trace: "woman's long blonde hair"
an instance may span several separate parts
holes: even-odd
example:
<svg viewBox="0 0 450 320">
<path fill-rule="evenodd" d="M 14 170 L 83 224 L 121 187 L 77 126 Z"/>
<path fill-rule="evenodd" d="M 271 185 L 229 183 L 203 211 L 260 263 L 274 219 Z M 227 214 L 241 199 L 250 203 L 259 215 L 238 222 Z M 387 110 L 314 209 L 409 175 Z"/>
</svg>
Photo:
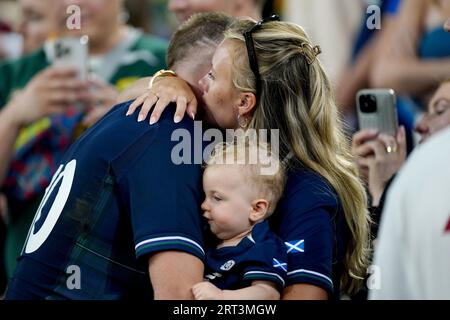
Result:
<svg viewBox="0 0 450 320">
<path fill-rule="evenodd" d="M 289 165 L 310 169 L 326 179 L 336 192 L 341 202 L 345 215 L 346 222 L 351 235 L 345 258 L 346 273 L 341 278 L 341 291 L 350 294 L 356 292 L 361 286 L 367 271 L 369 252 L 370 235 L 366 193 L 349 150 L 349 142 L 343 132 L 330 82 L 319 61 L 316 56 L 319 52 L 311 45 L 308 37 L 302 28 L 295 24 L 286 22 L 270 22 L 263 24 L 262 28 L 252 34 L 261 78 L 261 91 L 258 102 L 248 127 L 255 129 L 279 129 L 281 156 L 294 155 Z M 256 93 L 255 77 L 249 66 L 249 62 L 243 33 L 256 23 L 250 20 L 240 20 L 226 32 L 225 39 L 231 40 L 233 44 L 232 56 L 233 60 L 233 84 L 239 91 Z"/>
</svg>

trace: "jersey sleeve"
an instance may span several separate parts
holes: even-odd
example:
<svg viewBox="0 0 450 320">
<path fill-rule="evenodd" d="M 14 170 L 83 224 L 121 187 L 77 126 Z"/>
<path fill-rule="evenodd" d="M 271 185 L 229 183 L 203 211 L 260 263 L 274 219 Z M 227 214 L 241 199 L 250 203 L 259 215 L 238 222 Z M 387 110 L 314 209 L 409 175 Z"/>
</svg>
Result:
<svg viewBox="0 0 450 320">
<path fill-rule="evenodd" d="M 287 285 L 303 283 L 314 285 L 326 290 L 329 294 L 333 294 L 332 268 L 333 250 L 333 230 L 328 212 L 319 208 L 298 215 L 298 218 L 292 221 L 289 230 L 280 236 L 284 238 L 288 260 Z"/>
<path fill-rule="evenodd" d="M 157 131 L 142 137 L 141 141 L 134 144 L 122 159 L 116 163 L 116 167 L 124 166 L 128 168 L 119 181 L 120 190 L 124 204 L 130 215 L 134 238 L 136 255 L 138 258 L 161 251 L 173 250 L 186 252 L 204 260 L 204 255 L 202 235 L 200 204 L 202 199 L 201 176 L 201 165 L 189 164 L 175 165 L 171 158 L 171 153 L 175 142 L 171 141 L 171 131 L 159 126 Z M 140 144 L 148 144 L 148 139 L 153 139 L 151 145 L 142 153 Z M 134 153 L 140 153 L 139 157 L 135 158 Z"/>
<path fill-rule="evenodd" d="M 333 270 L 333 263 L 340 264 L 346 248 L 343 233 L 340 226 L 343 222 L 343 213 L 336 195 L 323 179 L 312 173 L 293 174 L 289 177 L 284 196 L 273 216 L 277 221 L 275 229 L 277 234 L 284 242 L 286 250 L 288 263 L 287 286 L 298 284 L 308 284 L 323 288 L 331 297 L 335 294 Z"/>
<path fill-rule="evenodd" d="M 256 243 L 248 252 L 246 265 L 243 269 L 243 281 L 250 282 L 258 280 L 269 281 L 275 283 L 280 291 L 283 289 L 286 283 L 287 267 L 287 257 L 282 240 L 274 237 L 266 241 L 260 243 Z"/>
</svg>

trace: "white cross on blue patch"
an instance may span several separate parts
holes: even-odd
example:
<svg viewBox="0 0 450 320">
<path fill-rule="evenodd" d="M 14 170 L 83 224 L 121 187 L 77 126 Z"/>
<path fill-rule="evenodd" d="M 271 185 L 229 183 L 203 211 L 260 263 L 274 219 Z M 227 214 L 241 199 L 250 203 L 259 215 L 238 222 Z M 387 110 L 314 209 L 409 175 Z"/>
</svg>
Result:
<svg viewBox="0 0 450 320">
<path fill-rule="evenodd" d="M 303 253 L 305 249 L 304 248 L 304 240 L 295 240 L 293 241 L 285 242 L 285 244 L 287 247 L 288 248 L 287 253 Z"/>
<path fill-rule="evenodd" d="M 276 268 L 280 268 L 286 272 L 287 272 L 287 263 L 282 262 L 274 258 L 273 259 L 274 264 L 273 267 Z"/>
</svg>

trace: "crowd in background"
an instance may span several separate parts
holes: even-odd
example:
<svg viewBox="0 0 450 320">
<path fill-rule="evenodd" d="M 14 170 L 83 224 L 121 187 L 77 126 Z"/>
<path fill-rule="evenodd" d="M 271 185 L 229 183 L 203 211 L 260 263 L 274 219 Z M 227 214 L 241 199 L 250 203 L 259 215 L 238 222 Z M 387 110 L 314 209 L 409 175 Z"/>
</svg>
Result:
<svg viewBox="0 0 450 320">
<path fill-rule="evenodd" d="M 166 67 L 165 54 L 169 36 L 178 24 L 197 11 L 221 10 L 237 16 L 244 15 L 257 19 L 277 12 L 284 19 L 301 25 L 322 48 L 324 65 L 330 75 L 341 116 L 352 144 L 352 152 L 369 197 L 368 205 L 375 225 L 372 236 L 377 239 L 379 222 L 385 214 L 400 214 L 399 201 L 413 202 L 413 192 L 401 196 L 400 184 L 408 178 L 408 170 L 399 175 L 402 169 L 417 166 L 408 163 L 409 154 L 432 136 L 450 126 L 450 35 L 443 27 L 450 14 L 450 0 L 390 0 L 368 1 L 302 0 L 256 1 L 258 6 L 233 8 L 221 0 L 222 7 L 211 5 L 216 1 L 205 1 L 211 6 L 184 5 L 184 1 L 90 0 L 0 1 L 0 186 L 0 294 L 5 289 L 8 278 L 12 273 L 35 212 L 63 153 L 80 134 L 99 120 L 115 104 L 118 94 L 139 78 L 149 76 Z M 393 88 L 397 95 L 397 111 L 401 126 L 395 137 L 384 137 L 378 132 L 358 129 L 355 95 L 362 88 Z M 49 40 L 54 35 L 89 35 L 89 54 L 88 67 L 91 75 L 87 81 L 79 81 L 75 70 L 58 70 L 51 66 L 52 55 L 48 48 Z M 76 4 L 87 11 L 82 30 L 67 30 L 65 23 L 67 16 L 65 9 L 69 4 Z M 447 220 L 443 222 L 440 241 L 449 241 L 450 207 L 436 196 L 443 210 L 448 210 Z M 367 22 L 377 12 L 367 10 L 373 4 L 380 9 L 380 28 L 369 28 Z M 430 170 L 429 177 L 448 176 L 448 167 L 420 168 L 415 170 Z M 424 297 L 450 298 L 449 291 L 442 290 L 439 296 L 429 292 Z M 391 228 L 391 234 L 384 230 L 379 234 L 387 238 L 400 231 Z M 375 256 L 383 264 L 390 257 L 381 253 Z M 450 150 L 449 138 L 440 145 L 443 150 Z M 384 238 L 380 240 L 380 250 L 390 246 Z M 388 292 L 385 296 L 374 294 L 374 298 L 399 297 Z M 81 112 L 75 107 L 80 102 L 87 111 Z M 400 297 L 422 297 L 402 292 Z M 17 12 L 17 18 L 11 18 L 5 12 Z M 392 240 L 400 242 L 410 234 L 405 230 L 403 238 Z M 427 152 L 432 159 L 433 148 L 429 147 Z M 391 187 L 399 196 L 389 195 Z M 395 152 L 389 152 L 388 146 L 395 146 Z M 438 188 L 448 190 L 442 181 Z M 449 284 L 449 279 L 434 279 Z M 425 166 L 434 166 L 431 162 L 423 161 Z M 403 220 L 402 229 L 410 224 Z M 435 188 L 432 181 L 426 188 Z M 414 159 L 428 156 L 412 155 Z M 441 170 L 434 175 L 430 169 Z M 386 263 L 386 268 L 395 268 Z"/>
</svg>

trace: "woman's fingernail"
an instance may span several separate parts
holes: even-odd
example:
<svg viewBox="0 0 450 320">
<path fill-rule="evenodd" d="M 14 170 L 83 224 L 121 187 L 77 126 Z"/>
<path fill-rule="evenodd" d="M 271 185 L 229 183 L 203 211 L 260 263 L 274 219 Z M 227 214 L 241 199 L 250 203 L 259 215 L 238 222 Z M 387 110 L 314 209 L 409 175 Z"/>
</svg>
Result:
<svg viewBox="0 0 450 320">
<path fill-rule="evenodd" d="M 195 119 L 195 115 L 192 111 L 191 116 L 194 121 Z"/>
<path fill-rule="evenodd" d="M 156 118 L 152 116 L 150 119 L 150 123 L 149 121 L 150 125 L 154 125 L 152 124 L 156 123 Z"/>
<path fill-rule="evenodd" d="M 179 123 L 181 121 L 181 117 L 177 115 L 176 117 L 175 115 L 174 121 L 175 123 Z"/>
<path fill-rule="evenodd" d="M 145 118 L 145 116 L 141 114 L 140 114 L 137 121 L 140 122 L 142 122 Z"/>
</svg>

